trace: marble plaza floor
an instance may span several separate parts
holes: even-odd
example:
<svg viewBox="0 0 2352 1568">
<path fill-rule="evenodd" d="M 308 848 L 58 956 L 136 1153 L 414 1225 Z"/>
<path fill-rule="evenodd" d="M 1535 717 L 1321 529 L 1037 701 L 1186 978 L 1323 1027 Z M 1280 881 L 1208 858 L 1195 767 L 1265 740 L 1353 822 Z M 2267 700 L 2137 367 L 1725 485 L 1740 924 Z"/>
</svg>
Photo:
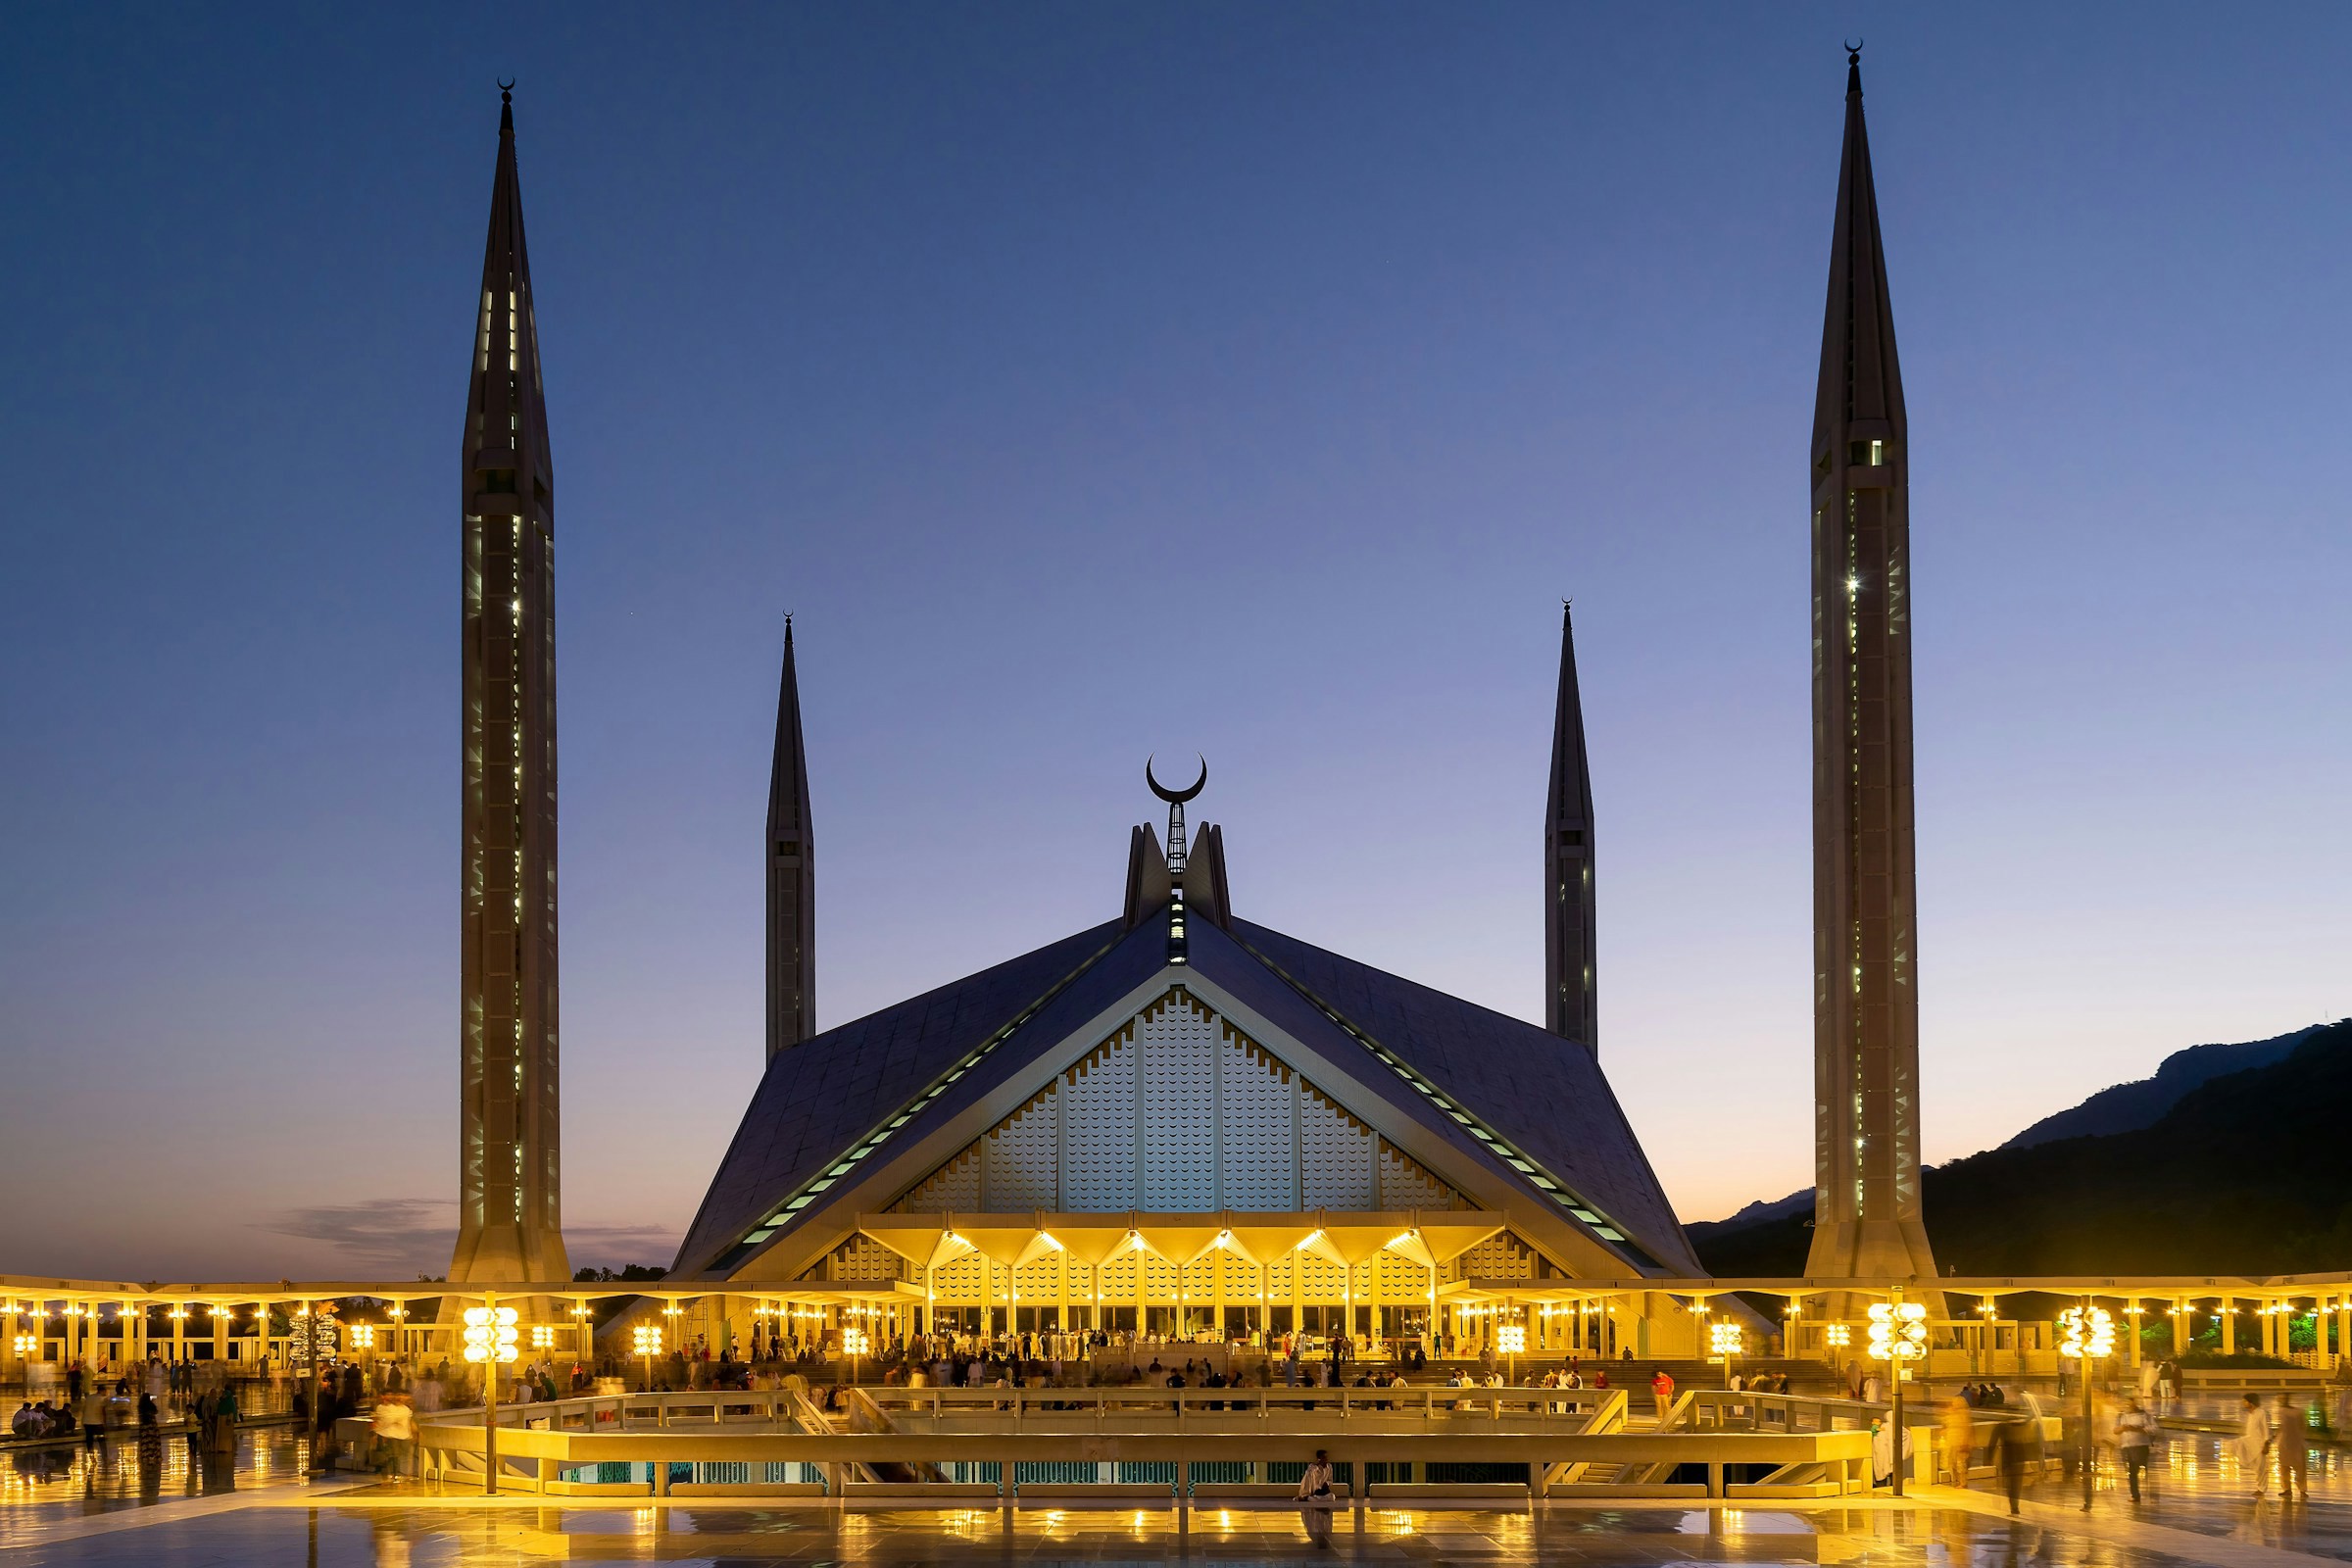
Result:
<svg viewBox="0 0 2352 1568">
<path fill-rule="evenodd" d="M 1182 1533 L 1171 1510 L 1095 1509 L 998 1511 L 852 1511 L 682 1499 L 623 1507 L 605 1497 L 552 1507 L 536 1498 L 492 1498 L 355 1476 L 312 1483 L 295 1474 L 292 1433 L 259 1432 L 233 1472 L 188 1470 L 182 1446 L 149 1486 L 127 1450 L 88 1458 L 76 1450 L 49 1474 L 13 1470 L 0 1484 L 0 1568 L 204 1564 L 360 1568 L 571 1562 L 761 1565 L 1157 1562 L 1177 1558 L 1226 1564 L 1335 1559 L 1400 1564 L 1876 1564 L 1984 1568 L 2035 1565 L 2134 1568 L 2200 1562 L 2253 1568 L 2352 1561 L 2352 1473 L 2339 1450 L 2315 1451 L 2312 1503 L 2257 1502 L 2233 1459 L 2210 1437 L 2176 1438 L 2137 1508 L 2103 1477 L 2090 1514 L 2080 1512 L 2079 1491 L 2055 1480 L 2031 1490 L 2018 1519 L 1998 1494 L 1935 1488 L 1914 1498 L 1766 1506 L 1562 1502 L 1504 1510 L 1339 1510 L 1326 1548 L 1311 1542 L 1296 1509 L 1196 1510 Z"/>
</svg>

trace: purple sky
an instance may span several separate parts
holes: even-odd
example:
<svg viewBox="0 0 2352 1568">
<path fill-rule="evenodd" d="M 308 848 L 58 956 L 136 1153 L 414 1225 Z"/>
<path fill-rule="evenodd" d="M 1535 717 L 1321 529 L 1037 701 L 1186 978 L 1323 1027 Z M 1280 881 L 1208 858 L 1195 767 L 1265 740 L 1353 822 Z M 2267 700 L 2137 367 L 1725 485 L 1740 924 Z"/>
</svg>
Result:
<svg viewBox="0 0 2352 1568">
<path fill-rule="evenodd" d="M 760 844 L 782 612 L 798 618 L 819 853 L 819 1020 L 830 1025 L 1114 913 L 1147 751 L 1206 753 L 1242 913 L 1527 1017 L 1541 989 L 1540 842 L 1558 599 L 1575 596 L 1597 797 L 1602 1058 L 1686 1219 L 1810 1180 L 1806 465 L 1848 32 L 1868 35 L 1865 70 L 1912 424 L 1925 1143 L 1931 1160 L 1971 1152 L 2189 1043 L 2259 1037 L 2346 1013 L 2352 754 L 2344 257 L 2352 251 L 2341 104 L 2352 13 L 2015 7 L 1072 6 L 404 9 L 27 11 L 0 62 L 6 329 L 0 920 L 0 1270 L 220 1278 L 440 1268 L 456 1183 L 459 441 L 502 73 L 514 74 L 558 476 L 566 1220 L 577 1262 L 667 1261 L 761 1063 Z"/>
</svg>

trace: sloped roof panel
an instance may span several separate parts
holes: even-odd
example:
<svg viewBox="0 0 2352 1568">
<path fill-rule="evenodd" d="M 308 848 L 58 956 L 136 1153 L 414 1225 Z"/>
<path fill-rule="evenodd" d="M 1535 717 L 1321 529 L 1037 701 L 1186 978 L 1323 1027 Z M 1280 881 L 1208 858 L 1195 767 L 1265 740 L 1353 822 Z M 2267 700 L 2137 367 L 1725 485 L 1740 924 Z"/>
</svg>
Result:
<svg viewBox="0 0 2352 1568">
<path fill-rule="evenodd" d="M 1440 992 L 1238 918 L 1231 923 L 1232 936 L 1271 975 L 1300 989 L 1407 1063 L 1614 1221 L 1665 1265 L 1691 1274 L 1704 1273 L 1595 1058 L 1538 1026 Z M 1410 1092 L 1392 1097 L 1431 1120 Z M 1196 963 L 1214 964 L 1212 943 L 1196 954 Z M 1439 1119 L 1436 1123 L 1459 1143 L 1464 1136 Z M 1225 981 L 1224 964 L 1206 971 Z"/>
<path fill-rule="evenodd" d="M 1065 1018 L 1070 1028 L 1150 972 L 1164 954 L 1164 929 L 1156 945 L 1145 938 L 1154 927 L 1149 923 L 1128 935 L 1127 947 L 1142 950 L 1142 958 L 1115 966 L 1127 978 L 1102 997 L 1095 968 L 1119 942 L 1123 922 L 1113 920 L 833 1029 L 777 1054 L 770 1061 L 674 1261 L 678 1273 L 707 1267 L 780 1201 L 914 1100 L 967 1054 L 1065 982 L 1069 985 L 1029 1026 L 1050 1031 Z M 899 1135 L 911 1138 L 967 1103 L 1015 1064 L 992 1058 L 936 1101 Z"/>
</svg>

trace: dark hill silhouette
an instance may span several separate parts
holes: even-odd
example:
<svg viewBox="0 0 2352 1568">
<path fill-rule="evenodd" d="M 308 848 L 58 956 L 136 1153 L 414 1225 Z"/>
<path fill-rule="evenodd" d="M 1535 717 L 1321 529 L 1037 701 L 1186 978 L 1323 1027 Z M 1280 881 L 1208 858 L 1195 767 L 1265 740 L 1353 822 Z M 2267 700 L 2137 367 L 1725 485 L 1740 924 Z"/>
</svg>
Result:
<svg viewBox="0 0 2352 1568">
<path fill-rule="evenodd" d="M 2217 1076 L 2278 1062 L 2324 1025 L 2315 1025 L 2264 1041 L 2198 1045 L 2166 1056 L 2153 1077 L 2111 1086 L 2067 1108 L 2036 1121 L 1997 1147 L 2021 1148 L 2070 1137 L 2113 1134 L 2151 1126 L 2190 1091 Z M 1809 1186 L 1777 1200 L 1753 1200 L 1721 1221 L 1694 1222 L 1685 1228 L 1692 1240 L 1811 1213 L 1815 1194 Z"/>
<path fill-rule="evenodd" d="M 2182 1094 L 2153 1124 L 2132 1130 L 2003 1147 L 1928 1170 L 1922 1176 L 1927 1227 L 1939 1264 L 1964 1274 L 2018 1275 L 2073 1273 L 2276 1273 L 2334 1270 L 2352 1266 L 2352 1189 L 2343 1180 L 2352 1134 L 2352 1018 L 2307 1030 L 2289 1053 L 2269 1064 L 2213 1077 Z M 1809 1239 L 1808 1214 L 1796 1212 L 1751 1224 L 1687 1227 L 1693 1245 L 1713 1274 L 1788 1276 L 1802 1272 Z"/>
<path fill-rule="evenodd" d="M 2280 1061 L 2325 1025 L 2317 1025 L 2259 1042 L 2198 1045 L 2166 1056 L 2153 1077 L 2120 1084 L 2099 1091 L 2076 1105 L 2035 1122 L 2003 1144 L 2001 1148 L 2023 1148 L 2072 1137 L 2114 1134 L 2150 1127 L 2194 1089 L 2218 1077 Z"/>
</svg>

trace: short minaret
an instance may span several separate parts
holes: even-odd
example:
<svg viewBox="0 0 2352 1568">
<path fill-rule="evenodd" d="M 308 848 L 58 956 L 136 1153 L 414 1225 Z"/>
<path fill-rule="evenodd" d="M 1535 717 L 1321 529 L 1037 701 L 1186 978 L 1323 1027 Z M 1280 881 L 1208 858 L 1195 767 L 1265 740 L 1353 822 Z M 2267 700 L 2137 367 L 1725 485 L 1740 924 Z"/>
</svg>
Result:
<svg viewBox="0 0 2352 1568">
<path fill-rule="evenodd" d="M 1550 779 L 1545 817 L 1546 903 L 1545 917 L 1546 1028 L 1597 1055 L 1596 968 L 1592 791 L 1574 653 L 1571 612 L 1564 603 Z"/>
<path fill-rule="evenodd" d="M 1864 117 L 1857 53 L 1850 51 L 1846 108 L 1814 432 L 1811 442 L 1817 1164 L 1816 1222 L 1806 1273 L 1815 1278 L 1933 1276 L 1936 1271 L 1921 1216 L 1915 882 L 1907 426 Z"/>
<path fill-rule="evenodd" d="M 476 315 L 462 466 L 463 609 L 462 1120 L 460 1231 L 449 1277 L 452 1282 L 553 1281 L 570 1278 L 560 1212 L 556 675 L 552 542 L 553 475 L 509 92 L 504 94 L 492 208 Z"/>
<path fill-rule="evenodd" d="M 792 624 L 787 618 L 766 823 L 766 1055 L 771 1060 L 777 1053 L 806 1041 L 815 1032 L 813 1006 L 814 974 L 812 835 Z"/>
<path fill-rule="evenodd" d="M 1175 966 L 1188 963 L 1187 894 L 1188 848 L 1184 805 L 1200 795 L 1206 782 L 1205 759 L 1201 760 L 1198 780 L 1184 790 L 1170 790 L 1157 782 L 1151 760 L 1147 763 L 1147 781 L 1153 794 L 1169 806 L 1168 833 L 1165 861 L 1168 889 L 1169 925 L 1167 941 L 1167 962 Z"/>
</svg>

